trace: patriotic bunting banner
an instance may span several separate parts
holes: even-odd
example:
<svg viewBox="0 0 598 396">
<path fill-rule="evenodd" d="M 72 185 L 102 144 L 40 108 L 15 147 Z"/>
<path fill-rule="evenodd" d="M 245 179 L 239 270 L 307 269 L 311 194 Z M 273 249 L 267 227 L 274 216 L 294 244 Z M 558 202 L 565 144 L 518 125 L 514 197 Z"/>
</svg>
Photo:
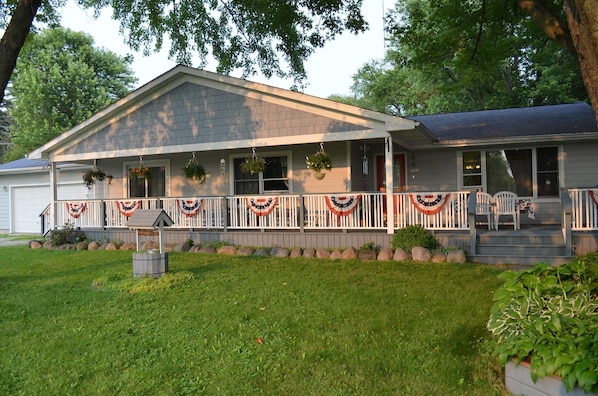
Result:
<svg viewBox="0 0 598 396">
<path fill-rule="evenodd" d="M 179 209 L 184 215 L 188 217 L 192 217 L 196 215 L 200 209 L 201 203 L 201 199 L 195 198 L 188 199 L 182 198 L 184 199 L 177 199 L 176 201 Z"/>
<path fill-rule="evenodd" d="M 346 216 L 352 213 L 356 208 L 360 200 L 360 195 L 330 195 L 325 197 L 326 203 L 330 211 L 340 216 Z"/>
<path fill-rule="evenodd" d="M 433 215 L 441 211 L 444 207 L 448 201 L 450 197 L 450 192 L 445 194 L 410 194 L 410 199 L 413 204 L 419 212 L 429 215 Z"/>
<path fill-rule="evenodd" d="M 66 202 L 66 205 L 67 211 L 71 217 L 75 218 L 79 218 L 81 214 L 85 211 L 87 203 L 85 202 Z"/>
<path fill-rule="evenodd" d="M 598 201 L 596 197 L 596 194 L 594 190 L 589 190 L 589 195 L 594 203 L 597 205 L 598 205 Z M 598 191 L 597 189 L 596 191 Z"/>
<path fill-rule="evenodd" d="M 278 202 L 278 197 L 253 197 L 249 198 L 246 198 L 247 205 L 252 212 L 258 216 L 265 216 L 271 213 L 274 208 Z"/>
<path fill-rule="evenodd" d="M 119 212 L 125 216 L 128 217 L 132 216 L 132 215 L 141 205 L 141 201 L 139 200 L 135 200 L 137 201 L 116 201 L 116 205 Z"/>
</svg>

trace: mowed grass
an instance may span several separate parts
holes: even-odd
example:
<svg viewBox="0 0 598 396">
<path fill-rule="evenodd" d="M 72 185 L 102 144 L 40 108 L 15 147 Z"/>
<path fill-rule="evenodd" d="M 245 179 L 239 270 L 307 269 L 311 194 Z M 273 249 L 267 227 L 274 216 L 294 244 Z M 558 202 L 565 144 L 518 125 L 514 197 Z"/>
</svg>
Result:
<svg viewBox="0 0 598 396">
<path fill-rule="evenodd" d="M 489 338 L 485 326 L 500 270 L 485 266 L 471 265 L 344 261 L 221 256 L 192 253 L 170 254 L 170 273 L 159 279 L 133 279 L 131 252 L 31 250 L 21 246 L 0 248 L 0 395 L 255 395 L 506 395 L 495 360 L 486 353 L 482 340 Z"/>
</svg>

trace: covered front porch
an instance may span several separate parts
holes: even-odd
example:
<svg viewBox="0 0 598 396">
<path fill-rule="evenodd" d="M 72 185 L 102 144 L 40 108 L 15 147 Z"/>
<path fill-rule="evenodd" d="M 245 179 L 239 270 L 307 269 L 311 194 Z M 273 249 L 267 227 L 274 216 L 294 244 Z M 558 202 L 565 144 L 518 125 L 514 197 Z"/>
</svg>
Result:
<svg viewBox="0 0 598 396">
<path fill-rule="evenodd" d="M 533 247 L 534 252 L 527 255 L 540 259 L 560 256 L 566 259 L 574 255 L 595 251 L 598 227 L 598 205 L 594 196 L 594 188 L 561 190 L 562 224 L 540 224 L 516 227 L 508 217 L 500 217 L 497 229 L 489 232 L 485 217 L 477 214 L 476 194 L 466 191 L 413 193 L 359 192 L 336 194 L 310 194 L 227 196 L 205 196 L 178 198 L 136 198 L 54 202 L 54 221 L 50 204 L 42 214 L 43 234 L 54 228 L 69 224 L 83 231 L 91 238 L 117 238 L 124 241 L 132 240 L 134 234 L 127 229 L 127 219 L 137 210 L 161 208 L 175 221 L 168 235 L 169 243 L 182 242 L 190 238 L 202 243 L 221 241 L 239 245 L 268 246 L 334 247 L 359 246 L 372 242 L 381 247 L 389 247 L 395 231 L 409 225 L 420 225 L 434 233 L 443 246 L 460 246 L 473 259 L 482 262 L 507 262 L 492 256 L 502 256 L 500 245 L 506 245 L 513 253 L 519 249 L 518 260 L 525 260 L 525 246 Z"/>
</svg>

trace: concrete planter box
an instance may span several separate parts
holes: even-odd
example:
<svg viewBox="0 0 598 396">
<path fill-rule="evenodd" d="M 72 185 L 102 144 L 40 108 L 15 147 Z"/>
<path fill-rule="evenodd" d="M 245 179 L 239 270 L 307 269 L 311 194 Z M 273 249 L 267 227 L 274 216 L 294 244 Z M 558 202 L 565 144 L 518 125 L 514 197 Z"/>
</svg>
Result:
<svg viewBox="0 0 598 396">
<path fill-rule="evenodd" d="M 531 380 L 530 368 L 529 364 L 525 362 L 521 362 L 516 368 L 512 362 L 508 362 L 505 367 L 505 383 L 508 390 L 514 395 L 537 396 L 597 396 L 593 393 L 586 394 L 579 388 L 574 388 L 571 392 L 567 392 L 560 378 L 552 376 L 541 378 L 535 383 Z"/>
<path fill-rule="evenodd" d="M 134 277 L 151 277 L 158 278 L 168 272 L 168 253 L 133 253 L 133 269 Z"/>
</svg>

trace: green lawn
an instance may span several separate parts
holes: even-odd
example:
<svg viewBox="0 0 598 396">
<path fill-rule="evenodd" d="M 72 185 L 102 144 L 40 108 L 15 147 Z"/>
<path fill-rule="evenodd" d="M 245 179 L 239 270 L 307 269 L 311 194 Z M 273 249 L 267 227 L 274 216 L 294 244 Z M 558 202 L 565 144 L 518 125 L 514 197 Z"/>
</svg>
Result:
<svg viewBox="0 0 598 396">
<path fill-rule="evenodd" d="M 471 265 L 344 261 L 203 255 L 195 253 L 170 254 L 170 273 L 158 280 L 132 278 L 132 252 L 32 250 L 21 246 L 0 248 L 0 394 L 13 395 L 251 395 L 506 395 L 495 359 L 487 355 L 481 341 L 489 337 L 485 327 L 500 270 L 484 266 Z"/>
</svg>

